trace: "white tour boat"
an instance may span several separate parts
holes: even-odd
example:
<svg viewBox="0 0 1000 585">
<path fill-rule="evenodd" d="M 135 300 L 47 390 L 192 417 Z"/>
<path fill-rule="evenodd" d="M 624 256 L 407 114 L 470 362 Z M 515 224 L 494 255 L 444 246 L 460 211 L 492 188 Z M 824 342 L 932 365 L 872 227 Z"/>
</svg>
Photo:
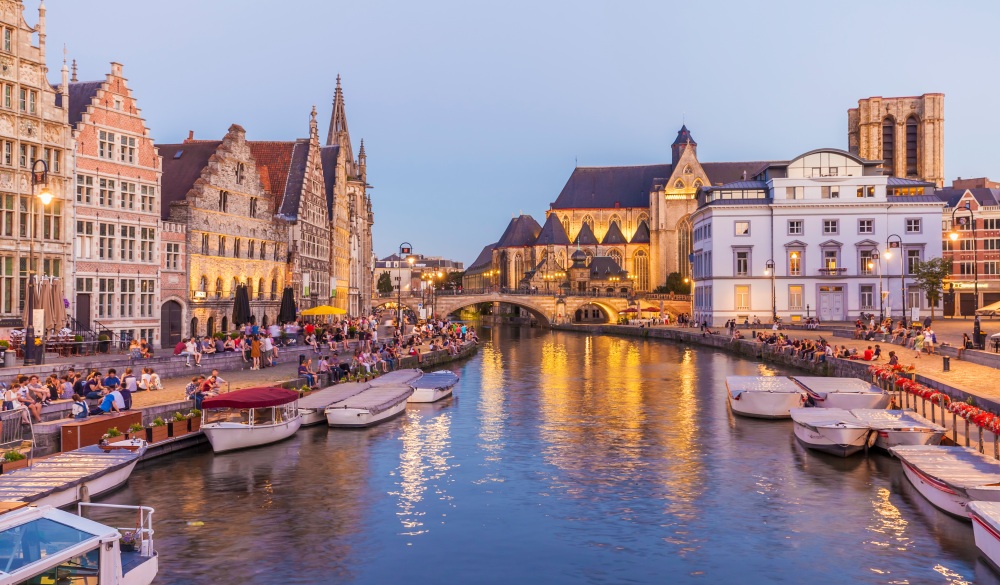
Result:
<svg viewBox="0 0 1000 585">
<path fill-rule="evenodd" d="M 451 395 L 454 387 L 459 382 L 459 376 L 453 372 L 446 370 L 442 370 L 436 372 L 425 374 L 410 384 L 414 391 L 407 401 L 414 403 L 425 403 L 434 402 Z"/>
<path fill-rule="evenodd" d="M 325 409 L 328 425 L 336 427 L 363 427 L 370 426 L 389 419 L 402 413 L 405 409 L 408 397 L 414 392 L 411 387 L 402 385 L 373 387 L 339 402 L 332 404 Z"/>
<path fill-rule="evenodd" d="M 971 501 L 966 508 L 969 516 L 972 521 L 976 546 L 996 571 L 1000 571 L 1000 502 Z"/>
<path fill-rule="evenodd" d="M 410 385 L 411 382 L 419 378 L 423 375 L 423 371 L 415 368 L 408 368 L 384 373 L 368 382 L 371 387 L 386 386 Z"/>
<path fill-rule="evenodd" d="M 873 409 L 886 408 L 891 398 L 889 393 L 863 380 L 855 378 L 794 376 L 792 379 L 801 385 L 806 391 L 810 402 L 817 407 L 828 408 L 854 409 L 859 408 Z"/>
<path fill-rule="evenodd" d="M 3 507 L 7 511 L 0 514 L 0 584 L 32 584 L 36 583 L 106 585 L 150 585 L 158 571 L 158 557 L 153 544 L 152 508 L 144 507 L 80 503 L 78 516 L 51 506 Z M 127 511 L 130 521 L 137 518 L 138 525 L 116 528 L 82 517 L 83 511 L 102 513 L 115 510 L 122 512 Z"/>
<path fill-rule="evenodd" d="M 298 392 L 276 387 L 258 387 L 234 391 L 205 399 L 202 404 L 206 419 L 201 428 L 213 449 L 217 453 L 274 443 L 289 437 L 300 428 L 302 420 L 297 403 L 299 396 Z"/>
<path fill-rule="evenodd" d="M 936 507 L 959 518 L 967 518 L 966 506 L 972 500 L 1000 501 L 1000 462 L 973 449 L 959 446 L 924 446 L 899 446 L 891 448 L 890 452 L 899 458 L 902 463 L 905 475 L 921 494 Z"/>
<path fill-rule="evenodd" d="M 302 421 L 300 427 L 306 427 L 322 423 L 326 421 L 325 409 L 332 404 L 346 399 L 370 388 L 370 383 L 362 382 L 349 382 L 335 385 L 319 390 L 299 399 L 298 406 Z"/>
<path fill-rule="evenodd" d="M 946 432 L 945 427 L 932 422 L 913 411 L 905 410 L 861 409 L 852 409 L 851 413 L 860 420 L 868 424 L 876 435 L 875 446 L 886 450 L 899 445 L 939 445 Z"/>
<path fill-rule="evenodd" d="M 63 507 L 91 498 L 119 487 L 127 481 L 139 460 L 145 452 L 147 445 L 144 440 L 135 439 L 112 443 L 104 448 L 94 445 L 44 458 L 35 460 L 31 466 L 0 475 L 0 501 L 12 502 L 17 501 L 39 506 Z"/>
<path fill-rule="evenodd" d="M 846 410 L 829 408 L 792 408 L 790 414 L 794 424 L 793 429 L 796 436 L 808 448 L 843 457 L 847 457 L 860 451 L 868 446 L 874 441 L 870 427 Z"/>
<path fill-rule="evenodd" d="M 728 402 L 734 413 L 744 416 L 762 418 L 790 418 L 790 409 L 803 406 L 806 399 L 805 391 L 797 384 L 787 377 L 769 376 L 727 376 L 726 381 Z"/>
</svg>

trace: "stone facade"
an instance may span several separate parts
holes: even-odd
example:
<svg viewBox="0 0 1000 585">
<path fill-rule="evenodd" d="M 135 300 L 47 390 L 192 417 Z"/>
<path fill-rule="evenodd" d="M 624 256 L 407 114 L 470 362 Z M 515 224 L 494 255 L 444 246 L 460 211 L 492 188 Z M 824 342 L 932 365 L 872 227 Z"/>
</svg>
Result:
<svg viewBox="0 0 1000 585">
<path fill-rule="evenodd" d="M 944 184 L 944 93 L 928 93 L 920 96 L 884 98 L 879 96 L 858 100 L 858 108 L 848 109 L 848 139 L 849 151 L 863 159 L 884 161 L 882 167 L 888 175 L 930 182 L 941 188 Z"/>
<path fill-rule="evenodd" d="M 122 64 L 112 63 L 110 72 L 103 81 L 77 82 L 75 78 L 69 85 L 69 119 L 75 144 L 75 295 L 71 295 L 71 310 L 80 326 L 109 333 L 114 340 L 146 339 L 155 346 L 160 345 L 160 288 L 158 281 L 160 262 L 160 183 L 161 161 L 147 127 L 122 71 Z"/>
<path fill-rule="evenodd" d="M 47 81 L 48 69 L 45 62 L 45 7 L 40 6 L 38 24 L 34 29 L 25 22 L 23 2 L 14 0 L 2 0 L 0 4 L 0 212 L 4 216 L 0 226 L 0 328 L 21 327 L 29 271 L 42 277 L 65 278 L 72 273 L 72 240 L 68 227 L 73 208 L 71 183 L 72 173 L 72 140 L 68 119 L 68 70 L 64 63 L 62 83 L 57 91 Z M 53 201 L 44 208 L 32 190 L 32 163 L 44 159 L 48 166 L 48 188 L 54 196 Z M 32 43 L 35 32 L 39 36 L 37 45 Z M 73 287 L 67 282 L 63 286 L 67 292 Z"/>
<path fill-rule="evenodd" d="M 187 321 L 184 317 L 188 311 L 190 295 L 188 272 L 187 245 L 187 229 L 185 224 L 171 221 L 162 221 L 160 225 L 160 265 L 159 294 L 161 303 L 159 310 L 161 321 L 161 339 L 160 346 L 165 349 L 172 349 L 181 338 L 189 336 L 191 332 L 186 327 Z"/>
<path fill-rule="evenodd" d="M 275 221 L 274 212 L 278 203 L 262 184 L 260 170 L 241 126 L 233 124 L 222 141 L 197 141 L 191 137 L 183 143 L 158 145 L 163 158 L 163 202 L 165 219 L 184 225 L 187 231 L 188 287 L 187 334 L 203 335 L 230 329 L 236 284 L 248 284 L 251 298 L 251 312 L 257 323 L 273 322 L 277 317 L 281 292 L 287 281 L 288 228 L 283 221 Z"/>
</svg>

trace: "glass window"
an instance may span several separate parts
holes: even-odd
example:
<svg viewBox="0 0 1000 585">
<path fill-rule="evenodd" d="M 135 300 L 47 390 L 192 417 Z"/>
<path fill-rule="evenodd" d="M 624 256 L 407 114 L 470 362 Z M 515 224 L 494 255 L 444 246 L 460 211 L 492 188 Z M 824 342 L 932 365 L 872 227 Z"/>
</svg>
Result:
<svg viewBox="0 0 1000 585">
<path fill-rule="evenodd" d="M 874 289 L 873 285 L 860 285 L 860 303 L 862 309 L 874 309 Z"/>
<path fill-rule="evenodd" d="M 921 250 L 917 249 L 911 249 L 906 251 L 907 265 L 907 273 L 912 275 L 915 271 L 917 266 L 921 261 Z"/>
<path fill-rule="evenodd" d="M 736 251 L 736 276 L 747 276 L 749 273 L 749 259 L 750 255 L 749 251 Z"/>
<path fill-rule="evenodd" d="M 750 236 L 750 221 L 736 221 L 735 224 L 735 236 Z"/>
<path fill-rule="evenodd" d="M 803 285 L 789 285 L 789 310 L 802 310 L 803 306 Z"/>
<path fill-rule="evenodd" d="M 747 285 L 737 285 L 735 288 L 735 310 L 750 310 L 750 287 Z"/>
<path fill-rule="evenodd" d="M 874 230 L 873 229 L 873 219 L 858 219 L 858 234 L 872 234 Z"/>
<path fill-rule="evenodd" d="M 875 262 L 873 259 L 873 255 L 872 250 L 862 250 L 860 254 L 860 274 L 865 275 L 870 275 L 874 273 L 875 269 Z"/>
<path fill-rule="evenodd" d="M 826 199 L 839 198 L 840 194 L 840 186 L 822 186 L 821 189 L 821 198 Z"/>
<path fill-rule="evenodd" d="M 921 218 L 907 218 L 906 221 L 906 233 L 921 233 Z"/>
<path fill-rule="evenodd" d="M 823 221 L 823 231 L 824 235 L 835 235 L 839 233 L 839 221 L 835 219 L 828 219 Z"/>
<path fill-rule="evenodd" d="M 802 252 L 793 250 L 789 252 L 789 276 L 800 276 L 802 273 Z"/>
<path fill-rule="evenodd" d="M 6 573 L 11 573 L 27 565 L 55 555 L 59 552 L 96 538 L 95 535 L 85 532 L 46 518 L 41 518 L 0 532 L 0 542 L 8 543 L 9 547 L 4 553 Z M 81 557 L 75 557 L 74 560 L 82 560 L 89 569 L 96 568 L 98 556 L 89 553 Z M 99 543 L 95 541 L 95 548 L 92 552 L 100 552 L 96 547 Z"/>
<path fill-rule="evenodd" d="M 829 271 L 836 270 L 838 266 L 838 250 L 824 250 L 824 268 Z"/>
<path fill-rule="evenodd" d="M 788 235 L 801 235 L 803 232 L 803 220 L 788 220 Z"/>
</svg>

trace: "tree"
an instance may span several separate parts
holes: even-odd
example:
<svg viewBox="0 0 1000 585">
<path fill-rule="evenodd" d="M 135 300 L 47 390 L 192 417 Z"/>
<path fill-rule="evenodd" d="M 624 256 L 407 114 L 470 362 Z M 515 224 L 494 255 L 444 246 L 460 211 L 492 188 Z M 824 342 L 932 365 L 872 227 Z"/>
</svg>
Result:
<svg viewBox="0 0 1000 585">
<path fill-rule="evenodd" d="M 915 285 L 922 289 L 931 308 L 931 318 L 934 319 L 934 308 L 940 300 L 944 287 L 944 280 L 950 276 L 952 266 L 950 261 L 943 258 L 933 258 L 926 261 L 918 261 L 913 268 L 911 275 Z"/>
<path fill-rule="evenodd" d="M 382 294 L 391 293 L 394 291 L 394 287 L 392 283 L 390 275 L 388 271 L 383 271 L 380 275 L 377 282 L 377 288 L 378 292 Z"/>
<path fill-rule="evenodd" d="M 690 294 L 690 281 L 686 282 L 679 272 L 672 272 L 667 276 L 665 288 L 667 292 L 677 294 Z"/>
</svg>

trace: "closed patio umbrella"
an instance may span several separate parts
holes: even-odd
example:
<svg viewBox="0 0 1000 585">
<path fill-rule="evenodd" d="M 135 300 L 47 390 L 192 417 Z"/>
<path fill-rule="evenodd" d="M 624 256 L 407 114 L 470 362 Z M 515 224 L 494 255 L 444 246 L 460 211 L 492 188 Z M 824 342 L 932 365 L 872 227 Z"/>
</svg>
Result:
<svg viewBox="0 0 1000 585">
<path fill-rule="evenodd" d="M 295 321 L 296 317 L 296 308 L 294 298 L 294 290 L 290 287 L 286 287 L 283 291 L 278 318 L 278 323 L 286 323 Z"/>
<path fill-rule="evenodd" d="M 44 328 L 47 332 L 54 328 L 55 324 L 53 316 L 53 284 L 51 279 L 43 279 L 40 289 L 39 300 L 39 308 L 44 309 Z"/>
<path fill-rule="evenodd" d="M 234 299 L 234 304 L 232 318 L 234 326 L 239 327 L 244 324 L 249 323 L 251 319 L 251 311 L 248 290 L 246 284 L 242 284 L 237 287 Z"/>
<path fill-rule="evenodd" d="M 53 284 L 53 288 L 54 308 L 53 313 L 56 327 L 61 328 L 65 326 L 67 320 L 66 305 L 64 301 L 65 295 L 64 285 L 62 279 L 56 279 Z"/>
</svg>

